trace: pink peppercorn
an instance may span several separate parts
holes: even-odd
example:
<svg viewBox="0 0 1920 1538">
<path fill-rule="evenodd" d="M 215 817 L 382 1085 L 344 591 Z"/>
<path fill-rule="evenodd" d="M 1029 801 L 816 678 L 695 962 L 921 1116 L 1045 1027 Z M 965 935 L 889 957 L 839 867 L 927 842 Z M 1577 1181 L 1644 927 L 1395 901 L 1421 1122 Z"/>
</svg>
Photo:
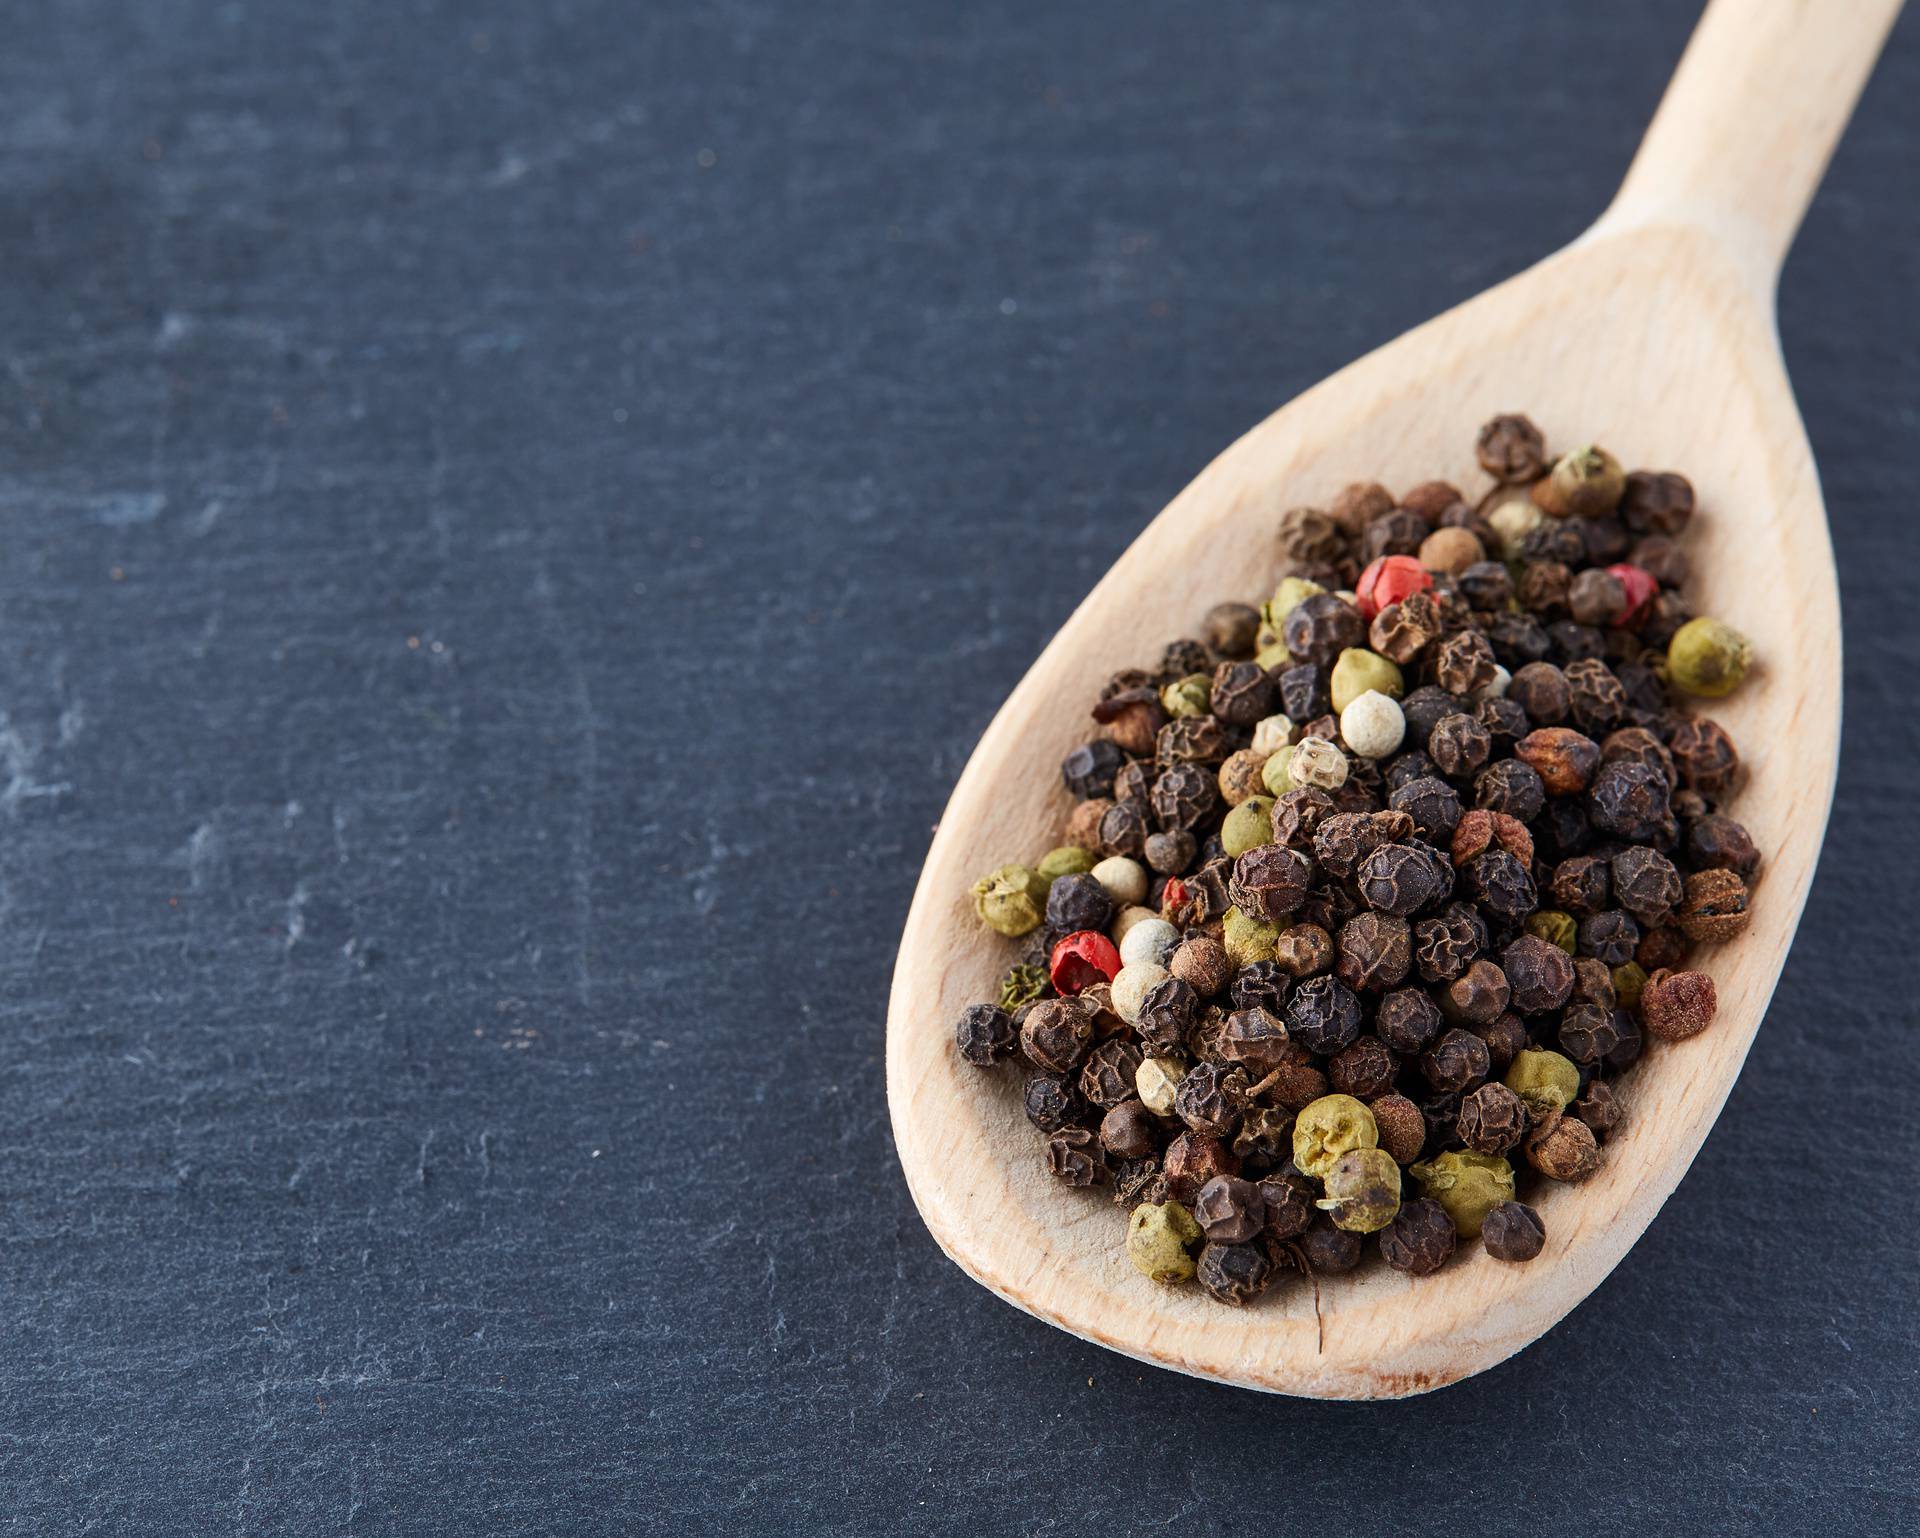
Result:
<svg viewBox="0 0 1920 1538">
<path fill-rule="evenodd" d="M 1616 624 L 1627 629 L 1636 626 L 1645 615 L 1648 606 L 1659 591 L 1658 584 L 1652 576 L 1640 567 L 1627 563 L 1620 563 L 1607 567 L 1607 572 L 1621 583 L 1625 591 L 1626 607 Z"/>
<path fill-rule="evenodd" d="M 1120 970 L 1121 960 L 1116 947 L 1105 935 L 1093 930 L 1084 930 L 1069 935 L 1057 942 L 1050 955 L 1049 973 L 1055 989 L 1062 995 L 1072 995 L 1097 983 L 1110 982 Z"/>
<path fill-rule="evenodd" d="M 1362 617 L 1370 622 L 1382 610 L 1400 602 L 1414 593 L 1431 590 L 1432 577 L 1417 558 L 1405 555 L 1389 555 L 1375 559 L 1362 572 L 1355 589 L 1356 602 Z"/>
</svg>

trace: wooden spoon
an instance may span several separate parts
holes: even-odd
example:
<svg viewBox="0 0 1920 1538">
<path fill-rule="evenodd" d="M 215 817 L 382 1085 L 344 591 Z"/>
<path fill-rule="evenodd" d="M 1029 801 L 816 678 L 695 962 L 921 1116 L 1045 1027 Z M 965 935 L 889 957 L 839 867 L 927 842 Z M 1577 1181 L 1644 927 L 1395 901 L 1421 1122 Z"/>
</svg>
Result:
<svg viewBox="0 0 1920 1538">
<path fill-rule="evenodd" d="M 934 838 L 904 932 L 891 995 L 887 1061 L 894 1136 L 913 1195 L 936 1240 L 973 1277 L 1034 1316 L 1141 1360 L 1253 1388 L 1328 1398 L 1388 1398 L 1428 1391 L 1497 1364 L 1551 1327 L 1610 1273 L 1685 1173 L 1729 1092 L 1774 989 L 1820 850 L 1836 770 L 1841 692 L 1839 604 L 1820 486 L 1778 347 L 1772 303 L 1778 267 L 1897 12 L 1899 0 L 1715 0 L 1697 29 L 1621 191 L 1599 222 L 1564 251 L 1358 361 L 1281 409 L 1222 454 L 1144 531 L 1047 647 L 980 740 Z M 976 922 L 967 893 L 977 874 L 1057 844 L 1068 806 L 1054 766 L 1091 729 L 1085 706 L 1111 670 L 1149 658 L 1220 598 L 1260 599 L 1276 574 L 1263 558 L 1282 509 L 1325 502 L 1346 481 L 1375 478 L 1394 488 L 1446 476 L 1473 494 L 1487 484 L 1470 457 L 1477 425 L 1502 410 L 1528 411 L 1559 449 L 1598 440 L 1632 466 L 1680 469 L 1694 481 L 1702 510 L 1688 534 L 1695 605 L 1752 635 L 1760 662 L 1741 692 L 1710 707 L 1744 752 L 1750 780 L 1734 807 L 1766 855 L 1746 933 L 1700 958 L 1719 986 L 1719 1018 L 1702 1037 L 1651 1051 L 1621 1083 L 1628 1118 L 1594 1177 L 1579 1186 L 1539 1182 L 1546 1251 L 1529 1265 L 1497 1263 L 1470 1241 L 1440 1274 L 1414 1281 L 1375 1263 L 1321 1284 L 1322 1328 L 1308 1286 L 1287 1280 L 1244 1311 L 1142 1278 L 1123 1255 L 1123 1215 L 1100 1193 L 1065 1189 L 1047 1175 L 1009 1071 L 981 1072 L 956 1057 L 951 1024 L 966 1004 L 993 997 L 1012 948 Z"/>
</svg>

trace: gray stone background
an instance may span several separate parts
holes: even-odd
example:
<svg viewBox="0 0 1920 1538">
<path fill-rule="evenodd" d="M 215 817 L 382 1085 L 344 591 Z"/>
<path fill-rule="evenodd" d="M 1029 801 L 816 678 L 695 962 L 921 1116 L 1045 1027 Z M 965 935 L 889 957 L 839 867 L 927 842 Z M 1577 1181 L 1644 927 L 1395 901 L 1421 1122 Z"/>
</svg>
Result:
<svg viewBox="0 0 1920 1538">
<path fill-rule="evenodd" d="M 0 1527 L 11 1533 L 1101 1533 L 1912 1532 L 1916 1491 L 1914 918 L 1916 285 L 1920 283 L 1920 16 L 1900 26 L 1783 278 L 1781 327 L 1831 503 L 1847 616 L 1847 741 L 1827 855 L 1766 1030 L 1698 1165 L 1638 1248 L 1583 1308 L 1514 1362 L 1432 1398 L 1368 1408 L 1267 1400 L 1135 1367 L 1003 1307 L 941 1257 L 915 1216 L 890 1149 L 880 1056 L 891 955 L 930 824 L 993 707 L 1108 562 L 1219 446 L 1325 372 L 1572 238 L 1616 185 L 1694 17 L 1688 4 L 1217 5 L 416 3 L 109 0 L 7 7 L 0 92 Z"/>
</svg>

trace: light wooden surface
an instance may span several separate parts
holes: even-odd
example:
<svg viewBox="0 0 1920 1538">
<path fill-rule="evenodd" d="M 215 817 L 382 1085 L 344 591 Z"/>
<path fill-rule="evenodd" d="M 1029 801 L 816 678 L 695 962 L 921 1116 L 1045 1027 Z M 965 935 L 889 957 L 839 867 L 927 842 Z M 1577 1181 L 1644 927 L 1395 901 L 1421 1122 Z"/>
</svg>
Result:
<svg viewBox="0 0 1920 1538">
<path fill-rule="evenodd" d="M 1835 773 L 1841 686 L 1837 589 L 1817 476 L 1780 357 L 1771 308 L 1776 269 L 1899 4 L 1890 0 L 1824 6 L 1717 0 L 1700 27 L 1615 206 L 1574 246 L 1353 364 L 1283 408 L 1223 453 L 1141 535 L 1048 646 L 982 737 L 934 837 L 902 940 L 890 1004 L 887 1063 L 894 1136 L 912 1192 L 937 1242 L 975 1278 L 1027 1312 L 1143 1361 L 1250 1387 L 1327 1398 L 1389 1398 L 1430 1390 L 1496 1364 L 1544 1332 L 1608 1275 L 1685 1173 L 1736 1078 L 1775 985 L 1818 858 Z M 1069 808 L 1055 765 L 1090 729 L 1086 706 L 1113 668 L 1147 661 L 1220 598 L 1262 599 L 1279 569 L 1272 533 L 1283 508 L 1326 501 L 1346 481 L 1374 477 L 1397 489 L 1442 476 L 1472 494 L 1487 486 L 1470 453 L 1475 428 L 1499 410 L 1527 410 L 1558 449 L 1597 439 L 1631 466 L 1681 469 L 1695 481 L 1701 510 L 1688 534 L 1696 605 L 1753 635 L 1761 661 L 1742 691 L 1707 710 L 1734 734 L 1750 773 L 1734 809 L 1767 854 L 1746 934 L 1699 957 L 1719 985 L 1720 1018 L 1701 1038 L 1651 1050 L 1620 1083 L 1628 1119 L 1592 1180 L 1577 1186 L 1537 1183 L 1548 1245 L 1531 1265 L 1503 1266 L 1469 1243 L 1440 1275 L 1414 1281 L 1377 1264 L 1322 1283 L 1323 1345 L 1307 1286 L 1287 1280 L 1245 1311 L 1145 1280 L 1124 1259 L 1122 1216 L 1103 1193 L 1068 1190 L 1046 1175 L 1010 1069 L 984 1074 L 957 1059 L 950 1024 L 964 1005 L 991 996 L 1012 948 L 973 919 L 966 890 L 978 873 L 1055 845 Z"/>
</svg>

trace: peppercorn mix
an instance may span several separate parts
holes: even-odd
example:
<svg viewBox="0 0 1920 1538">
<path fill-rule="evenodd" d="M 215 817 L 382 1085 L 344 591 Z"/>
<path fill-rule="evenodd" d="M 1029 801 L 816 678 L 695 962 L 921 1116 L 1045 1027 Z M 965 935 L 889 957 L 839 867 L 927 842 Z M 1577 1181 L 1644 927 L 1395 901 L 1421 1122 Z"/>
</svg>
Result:
<svg viewBox="0 0 1920 1538">
<path fill-rule="evenodd" d="M 1529 1187 L 1590 1177 L 1631 1106 L 1619 1085 L 1649 1041 L 1680 1045 L 1713 1022 L 1713 979 L 1687 965 L 1695 945 L 1729 940 L 1744 927 L 1761 853 L 1725 807 L 1743 777 L 1731 737 L 1696 707 L 1738 688 L 1754 661 L 1749 640 L 1683 598 L 1694 488 L 1675 471 L 1627 471 L 1592 444 L 1552 458 L 1532 421 L 1516 413 L 1486 423 L 1474 448 L 1496 488 L 1474 505 L 1443 480 L 1395 496 L 1368 482 L 1279 519 L 1280 581 L 1266 603 L 1220 602 L 1148 667 L 1122 667 L 1092 692 L 1093 734 L 1062 762 L 1061 845 L 983 874 L 970 894 L 981 923 L 1018 943 L 995 998 L 967 1007 L 954 1028 L 960 1056 L 986 1071 L 1013 1064 L 1046 1169 L 1068 1186 L 1106 1189 L 1129 1216 L 1115 1236 L 1143 1276 L 1244 1306 L 1284 1276 L 1343 1273 L 1376 1252 L 1394 1270 L 1425 1277 L 1472 1248 L 1503 1264 L 1533 1260 L 1547 1242 Z"/>
</svg>

